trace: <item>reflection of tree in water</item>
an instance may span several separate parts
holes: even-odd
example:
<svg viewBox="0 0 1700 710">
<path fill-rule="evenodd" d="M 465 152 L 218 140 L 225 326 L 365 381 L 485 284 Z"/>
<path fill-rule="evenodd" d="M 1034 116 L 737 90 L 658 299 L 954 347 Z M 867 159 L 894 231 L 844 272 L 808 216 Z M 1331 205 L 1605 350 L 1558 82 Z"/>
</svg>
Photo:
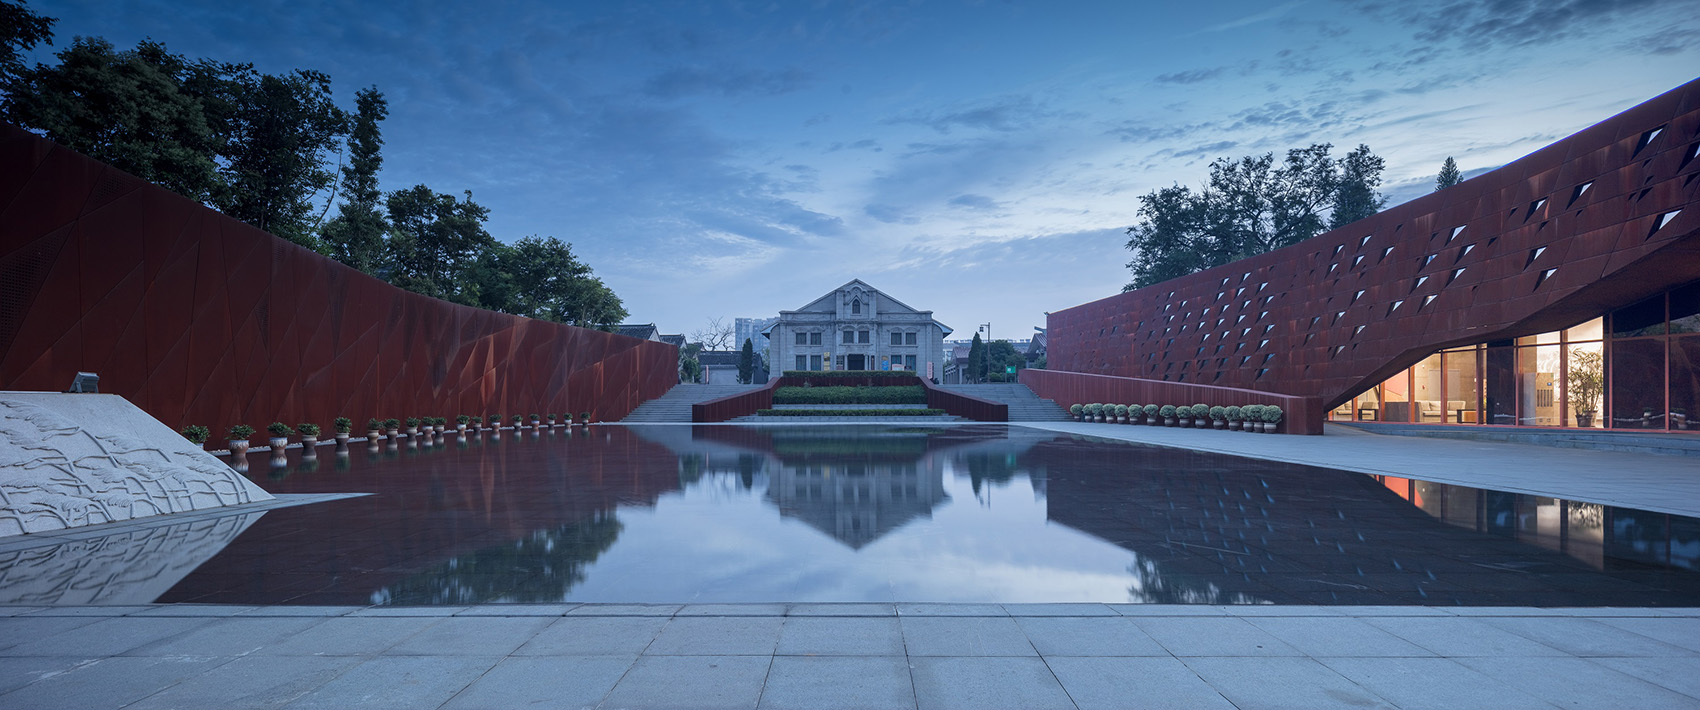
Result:
<svg viewBox="0 0 1700 710">
<path fill-rule="evenodd" d="M 535 531 L 528 536 L 500 546 L 488 548 L 454 558 L 433 570 L 417 574 L 372 593 L 374 604 L 439 605 L 455 604 L 553 602 L 563 600 L 570 589 L 585 579 L 585 568 L 611 547 L 623 528 L 613 511 L 599 511 L 586 521 L 551 530 Z"/>
<path fill-rule="evenodd" d="M 974 494 L 979 496 L 983 484 L 990 483 L 1001 486 L 1008 485 L 1016 475 L 1025 472 L 1018 464 L 1015 455 L 999 452 L 972 452 L 959 455 L 955 461 L 967 469 Z"/>
<path fill-rule="evenodd" d="M 1155 561 L 1139 557 L 1128 567 L 1135 580 L 1128 590 L 1128 600 L 1133 603 L 1187 604 L 1256 604 L 1261 602 L 1258 598 L 1240 592 L 1224 592 L 1215 584 L 1208 581 L 1188 579 L 1185 575 L 1167 574 L 1160 570 Z"/>
</svg>

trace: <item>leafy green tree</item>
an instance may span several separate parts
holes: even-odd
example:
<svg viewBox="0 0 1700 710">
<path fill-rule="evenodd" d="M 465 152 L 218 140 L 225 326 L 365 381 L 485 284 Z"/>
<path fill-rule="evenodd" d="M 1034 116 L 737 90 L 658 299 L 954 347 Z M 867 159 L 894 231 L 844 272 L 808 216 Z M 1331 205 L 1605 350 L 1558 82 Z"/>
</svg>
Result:
<svg viewBox="0 0 1700 710">
<path fill-rule="evenodd" d="M 1315 144 L 1306 148 L 1289 150 L 1283 161 L 1277 162 L 1273 153 L 1212 162 L 1207 186 L 1197 190 L 1178 185 L 1154 191 L 1139 198 L 1138 221 L 1126 230 L 1127 248 L 1135 254 L 1128 266 L 1134 278 L 1123 290 L 1131 290 L 1296 243 L 1315 236 L 1334 223 L 1342 224 L 1374 213 L 1386 200 L 1376 193 L 1383 161 L 1363 145 L 1338 162 L 1330 156 L 1330 144 Z"/>
<path fill-rule="evenodd" d="M 24 3 L 0 0 L 0 83 L 5 82 L 24 69 L 22 54 L 31 50 L 39 44 L 52 44 L 52 27 L 56 19 L 39 15 L 28 9 Z"/>
<path fill-rule="evenodd" d="M 1024 356 L 1016 350 L 1009 341 L 1000 339 L 987 343 L 986 351 L 987 369 L 989 375 L 1003 375 L 1009 367 L 1014 366 L 1019 371 L 1025 364 Z"/>
<path fill-rule="evenodd" d="M 752 340 L 747 338 L 742 347 L 738 367 L 738 381 L 742 384 L 751 384 L 754 380 L 756 365 L 756 359 Z"/>
<path fill-rule="evenodd" d="M 977 332 L 972 338 L 968 359 L 965 380 L 969 382 L 977 382 L 984 378 L 986 369 L 986 348 L 980 336 Z"/>
<path fill-rule="evenodd" d="M 1385 163 L 1383 159 L 1371 153 L 1367 145 L 1361 144 L 1358 148 L 1347 154 L 1340 163 L 1339 181 L 1335 188 L 1332 210 L 1329 227 L 1334 229 L 1370 216 L 1379 211 L 1387 199 L 1377 193 Z"/>
<path fill-rule="evenodd" d="M 702 349 L 702 343 L 693 342 L 680 349 L 680 373 L 681 381 L 691 383 L 697 383 L 701 381 L 703 370 L 697 355 Z"/>
<path fill-rule="evenodd" d="M 339 214 L 325 226 L 322 238 L 325 253 L 346 265 L 367 273 L 376 273 L 380 270 L 384 254 L 384 239 L 388 224 L 381 210 L 383 197 L 379 189 L 377 174 L 382 165 L 381 148 L 383 142 L 378 124 L 387 118 L 387 102 L 376 86 L 357 92 L 356 111 L 348 144 L 350 160 L 342 169 L 342 192 L 344 199 L 339 208 Z"/>
<path fill-rule="evenodd" d="M 1439 191 L 1460 183 L 1462 179 L 1461 173 L 1453 157 L 1448 156 L 1444 162 L 1442 167 L 1437 177 L 1435 191 Z"/>
<path fill-rule="evenodd" d="M 203 75 L 208 69 L 170 53 L 159 43 L 144 40 L 133 50 L 118 51 L 104 39 L 79 37 L 56 55 L 60 63 L 9 70 L 0 104 L 0 116 L 15 124 L 41 132 L 48 139 L 195 200 L 208 203 L 220 189 L 221 181 L 215 160 L 225 141 L 208 123 L 203 112 L 203 99 L 184 86 L 192 75 Z"/>
<path fill-rule="evenodd" d="M 218 70 L 216 100 L 207 101 L 207 115 L 217 131 L 229 138 L 221 157 L 225 188 L 213 201 L 223 213 L 298 244 L 317 249 L 316 233 L 323 212 L 315 205 L 323 198 L 327 209 L 333 197 L 336 175 L 328 156 L 339 149 L 340 139 L 349 132 L 349 115 L 333 103 L 329 75 L 313 70 L 298 70 L 277 76 L 258 73 L 250 64 L 224 64 Z"/>
<path fill-rule="evenodd" d="M 624 319 L 626 313 L 620 301 L 571 251 L 571 245 L 554 238 L 526 237 L 509 246 L 493 242 L 478 256 L 470 277 L 477 294 L 477 306 L 523 316 L 596 328 L 612 327 Z"/>
<path fill-rule="evenodd" d="M 464 200 L 449 194 L 437 193 L 422 184 L 411 188 L 390 193 L 385 200 L 391 225 L 386 258 L 389 269 L 383 276 L 392 284 L 413 292 L 466 305 L 480 305 L 479 287 L 472 277 L 477 258 L 498 244 L 483 228 L 489 210 L 473 202 L 470 191 L 465 192 Z"/>
</svg>

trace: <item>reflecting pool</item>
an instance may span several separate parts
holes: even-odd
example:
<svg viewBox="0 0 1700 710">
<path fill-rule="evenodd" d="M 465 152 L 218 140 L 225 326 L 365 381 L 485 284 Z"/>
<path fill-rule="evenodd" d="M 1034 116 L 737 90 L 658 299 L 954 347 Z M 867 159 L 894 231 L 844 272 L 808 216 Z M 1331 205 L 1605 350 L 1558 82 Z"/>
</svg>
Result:
<svg viewBox="0 0 1700 710">
<path fill-rule="evenodd" d="M 172 526 L 148 534 L 78 541 L 78 549 L 41 548 L 0 554 L 0 603 L 40 603 L 453 604 L 573 601 L 604 602 L 908 601 L 1499 605 L 1700 606 L 1700 521 L 1680 516 L 1096 439 L 1005 425 L 930 427 L 860 426 L 742 427 L 722 426 L 601 426 L 570 432 L 451 436 L 406 444 L 250 457 L 246 474 L 272 493 L 366 492 L 372 495 L 251 514 L 224 525 Z M 90 561 L 100 552 L 130 571 L 127 584 Z"/>
</svg>

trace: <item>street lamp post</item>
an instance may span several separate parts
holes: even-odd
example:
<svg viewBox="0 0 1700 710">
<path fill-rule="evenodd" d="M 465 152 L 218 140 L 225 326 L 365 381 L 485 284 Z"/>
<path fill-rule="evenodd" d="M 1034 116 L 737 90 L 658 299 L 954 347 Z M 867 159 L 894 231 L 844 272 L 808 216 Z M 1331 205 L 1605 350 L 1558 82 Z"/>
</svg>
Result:
<svg viewBox="0 0 1700 710">
<path fill-rule="evenodd" d="M 985 333 L 986 337 L 984 341 L 984 346 L 982 352 L 982 362 L 988 358 L 991 339 L 991 323 L 987 322 L 979 325 L 977 330 Z M 975 379 L 979 380 L 980 376 L 980 372 L 974 372 Z"/>
</svg>

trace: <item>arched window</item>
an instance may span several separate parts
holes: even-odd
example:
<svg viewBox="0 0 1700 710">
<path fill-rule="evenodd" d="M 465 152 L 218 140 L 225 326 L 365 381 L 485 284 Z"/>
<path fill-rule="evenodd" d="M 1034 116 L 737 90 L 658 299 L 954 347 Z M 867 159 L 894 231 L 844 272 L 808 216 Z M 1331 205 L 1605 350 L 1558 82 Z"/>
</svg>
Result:
<svg viewBox="0 0 1700 710">
<path fill-rule="evenodd" d="M 852 314 L 861 314 L 861 303 L 859 298 L 853 300 L 851 310 Z"/>
</svg>

